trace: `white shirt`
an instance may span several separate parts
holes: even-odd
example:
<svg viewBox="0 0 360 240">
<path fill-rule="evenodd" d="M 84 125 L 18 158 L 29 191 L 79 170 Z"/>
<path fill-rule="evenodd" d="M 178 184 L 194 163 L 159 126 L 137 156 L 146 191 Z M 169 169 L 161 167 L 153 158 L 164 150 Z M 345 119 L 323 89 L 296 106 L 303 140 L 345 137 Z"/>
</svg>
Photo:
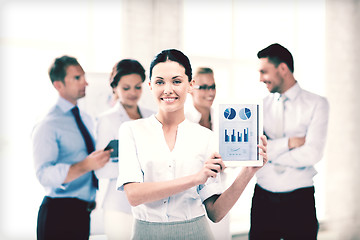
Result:
<svg viewBox="0 0 360 240">
<path fill-rule="evenodd" d="M 124 123 L 119 130 L 119 139 L 121 143 L 119 146 L 119 175 L 117 184 L 118 190 L 123 190 L 123 184 L 131 182 L 150 182 L 167 181 L 197 173 L 201 170 L 205 162 L 216 149 L 216 142 L 212 131 L 201 126 L 186 119 L 178 125 L 176 140 L 174 150 L 170 151 L 164 137 L 162 125 L 154 116 L 148 118 Z M 211 178 L 203 185 L 196 186 L 178 194 L 153 202 L 142 204 L 132 208 L 134 217 L 140 220 L 152 222 L 167 222 L 182 221 L 192 219 L 204 215 L 205 211 L 202 202 L 213 195 L 222 193 L 221 181 L 218 174 L 216 178 Z"/>
<path fill-rule="evenodd" d="M 283 94 L 289 99 L 285 101 L 284 120 L 284 131 L 285 137 L 274 139 L 275 132 L 273 127 L 277 120 L 274 111 L 275 102 L 280 94 L 271 94 L 264 99 L 264 131 L 269 138 L 267 150 L 269 161 L 264 167 L 257 172 L 257 183 L 263 188 L 269 191 L 276 192 L 288 192 L 300 188 L 313 186 L 313 177 L 318 173 L 313 166 L 322 159 L 327 132 L 329 109 L 328 101 L 323 97 L 304 90 L 297 83 Z M 305 144 L 290 151 L 288 147 L 288 141 L 289 137 L 302 137 L 306 136 Z"/>
<path fill-rule="evenodd" d="M 202 116 L 201 114 L 195 107 L 192 100 L 192 96 L 188 96 L 185 105 L 185 117 L 192 122 L 197 123 L 199 124 Z M 214 115 L 214 111 L 212 107 L 211 106 L 210 113 L 210 123 L 211 121 L 212 130 L 215 130 L 213 129 L 214 123 L 214 118 L 213 120 Z M 190 95 L 189 93 L 188 95 Z"/>
<path fill-rule="evenodd" d="M 210 220 L 208 220 L 211 229 L 213 233 L 215 239 L 231 239 L 230 228 L 230 217 L 228 213 L 219 223 L 214 223 Z M 185 107 L 185 117 L 189 120 L 195 123 L 199 123 L 201 119 L 201 114 L 194 106 L 192 97 L 189 93 L 188 95 L 189 95 L 186 100 Z M 216 119 L 214 117 L 214 111 L 213 107 L 211 107 L 210 112 L 210 119 L 212 130 L 214 131 L 214 123 Z M 220 175 L 221 180 L 223 189 L 225 189 L 226 181 L 227 177 L 225 172 L 222 172 Z"/>
<path fill-rule="evenodd" d="M 120 102 L 117 102 L 113 107 L 99 116 L 97 122 L 97 136 L 96 149 L 104 149 L 110 141 L 114 139 L 118 139 L 118 130 L 122 123 L 126 122 L 131 120 L 126 111 Z M 112 210 L 119 211 L 127 213 L 131 213 L 131 207 L 124 193 L 116 190 L 116 180 L 119 174 L 118 169 L 118 163 L 110 160 L 104 167 L 94 172 L 99 179 L 104 178 L 109 180 L 106 193 L 104 197 L 103 204 L 103 208 L 107 210 Z M 148 117 L 154 113 L 153 111 L 140 107 L 139 107 L 142 117 Z"/>
</svg>

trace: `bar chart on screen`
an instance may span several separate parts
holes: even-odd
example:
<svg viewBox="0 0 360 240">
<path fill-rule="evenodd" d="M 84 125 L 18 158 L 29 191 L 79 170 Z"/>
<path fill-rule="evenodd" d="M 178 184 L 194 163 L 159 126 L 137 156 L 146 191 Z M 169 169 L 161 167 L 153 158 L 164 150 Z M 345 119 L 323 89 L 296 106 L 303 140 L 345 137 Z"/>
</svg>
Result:
<svg viewBox="0 0 360 240">
<path fill-rule="evenodd" d="M 219 104 L 219 148 L 222 158 L 228 161 L 235 161 L 239 162 L 241 161 L 258 160 L 258 151 L 257 147 L 259 134 L 259 106 L 256 104 Z"/>
</svg>

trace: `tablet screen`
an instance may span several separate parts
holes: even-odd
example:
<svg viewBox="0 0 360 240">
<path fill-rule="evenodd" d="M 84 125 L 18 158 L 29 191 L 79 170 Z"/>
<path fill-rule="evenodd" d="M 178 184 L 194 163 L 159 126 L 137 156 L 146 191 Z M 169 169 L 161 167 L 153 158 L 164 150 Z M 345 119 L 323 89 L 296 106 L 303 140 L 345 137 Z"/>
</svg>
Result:
<svg viewBox="0 0 360 240">
<path fill-rule="evenodd" d="M 262 110 L 260 104 L 219 104 L 219 108 L 218 112 L 219 116 L 219 152 L 222 157 L 223 161 L 231 161 L 230 165 L 239 165 L 260 166 L 262 165 L 262 158 L 259 154 L 259 149 L 257 146 L 260 140 L 260 135 L 262 135 Z M 229 165 L 227 162 L 226 165 Z"/>
</svg>

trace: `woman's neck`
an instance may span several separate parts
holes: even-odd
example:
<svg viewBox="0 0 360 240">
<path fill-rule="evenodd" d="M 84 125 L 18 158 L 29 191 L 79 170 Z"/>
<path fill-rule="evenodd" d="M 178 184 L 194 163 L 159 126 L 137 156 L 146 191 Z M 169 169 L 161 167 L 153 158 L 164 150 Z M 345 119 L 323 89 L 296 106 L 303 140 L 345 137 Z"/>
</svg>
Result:
<svg viewBox="0 0 360 240">
<path fill-rule="evenodd" d="M 175 146 L 178 127 L 179 124 L 185 120 L 185 116 L 184 111 L 183 109 L 175 112 L 162 112 L 161 110 L 156 114 L 156 118 L 162 123 L 162 128 L 165 140 L 167 144 L 170 151 L 172 151 L 173 150 Z"/>
<path fill-rule="evenodd" d="M 205 127 L 211 130 L 212 126 L 211 125 L 211 110 L 210 108 L 200 107 L 194 106 L 201 115 L 201 117 L 199 123 L 200 125 Z"/>
<path fill-rule="evenodd" d="M 162 112 L 160 109 L 159 111 L 156 115 L 156 117 L 162 124 L 164 128 L 164 126 L 167 127 L 176 126 L 178 125 L 185 120 L 185 115 L 183 109 L 181 112 L 181 110 L 174 112 Z"/>
<path fill-rule="evenodd" d="M 130 119 L 134 119 L 133 120 L 142 118 L 141 114 L 137 105 L 133 106 L 134 105 L 127 105 L 120 102 L 124 108 L 126 112 Z"/>
</svg>

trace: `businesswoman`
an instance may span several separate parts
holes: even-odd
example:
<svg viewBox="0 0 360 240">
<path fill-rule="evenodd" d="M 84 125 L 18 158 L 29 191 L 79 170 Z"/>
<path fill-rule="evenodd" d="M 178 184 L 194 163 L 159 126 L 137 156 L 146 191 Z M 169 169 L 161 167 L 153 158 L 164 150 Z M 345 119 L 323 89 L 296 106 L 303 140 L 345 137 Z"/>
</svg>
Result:
<svg viewBox="0 0 360 240">
<path fill-rule="evenodd" d="M 118 139 L 118 129 L 123 122 L 150 116 L 154 112 L 138 105 L 142 92 L 142 86 L 145 79 L 145 71 L 143 67 L 138 61 L 130 59 L 123 59 L 114 65 L 110 78 L 110 85 L 117 100 L 116 104 L 109 110 L 99 116 L 97 124 L 97 140 L 96 149 L 104 149 L 109 142 L 114 139 Z M 103 202 L 104 216 L 104 229 L 108 239 L 130 239 L 132 231 L 133 218 L 131 212 L 131 208 L 124 193 L 116 190 L 116 180 L 118 176 L 118 167 L 117 158 L 111 158 L 111 160 L 102 168 L 94 172 L 99 179 L 109 179 Z"/>
<path fill-rule="evenodd" d="M 184 113 L 184 104 L 187 94 L 193 86 L 190 60 L 181 52 L 174 49 L 161 51 L 153 60 L 150 67 L 150 88 L 158 105 L 158 112 L 151 117 L 124 123 L 119 130 L 119 173 L 117 185 L 119 190 L 124 190 L 131 205 L 135 219 L 133 239 L 214 239 L 206 219 L 204 210 L 205 208 L 210 219 L 215 222 L 220 221 L 237 201 L 247 184 L 259 168 L 255 167 L 244 167 L 232 185 L 226 190 L 222 192 L 219 174 L 225 167 L 220 155 L 215 152 L 216 147 L 212 131 L 186 119 Z M 266 138 L 262 136 L 261 154 L 266 162 Z"/>
<path fill-rule="evenodd" d="M 213 70 L 207 67 L 199 67 L 196 71 L 193 78 L 194 84 L 190 93 L 191 97 L 192 98 L 188 98 L 185 104 L 185 117 L 191 121 L 198 123 L 203 126 L 211 130 L 214 128 L 213 123 L 213 109 L 212 105 L 214 101 L 216 94 L 216 88 Z"/>
</svg>

